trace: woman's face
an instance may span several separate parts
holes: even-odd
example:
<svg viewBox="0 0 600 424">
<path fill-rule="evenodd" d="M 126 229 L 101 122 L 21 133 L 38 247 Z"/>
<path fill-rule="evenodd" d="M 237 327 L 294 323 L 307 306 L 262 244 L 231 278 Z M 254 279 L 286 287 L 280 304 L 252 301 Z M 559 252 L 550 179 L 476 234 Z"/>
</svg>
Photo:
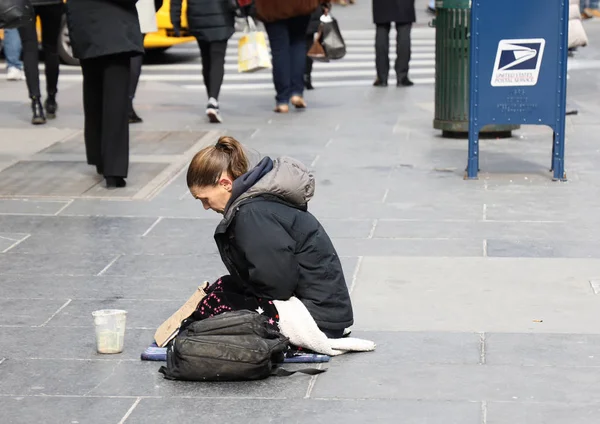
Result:
<svg viewBox="0 0 600 424">
<path fill-rule="evenodd" d="M 202 187 L 198 186 L 192 186 L 190 189 L 191 194 L 197 199 L 201 201 L 205 210 L 209 210 L 210 209 L 218 213 L 223 214 L 226 206 L 231 197 L 232 179 L 225 174 L 224 173 L 216 186 L 206 186 Z"/>
</svg>

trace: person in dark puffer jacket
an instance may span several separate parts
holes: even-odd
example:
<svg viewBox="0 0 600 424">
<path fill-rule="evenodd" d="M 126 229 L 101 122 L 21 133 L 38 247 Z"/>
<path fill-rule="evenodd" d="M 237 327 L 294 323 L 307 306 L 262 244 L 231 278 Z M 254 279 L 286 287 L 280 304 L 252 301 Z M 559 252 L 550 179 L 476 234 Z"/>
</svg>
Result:
<svg viewBox="0 0 600 424">
<path fill-rule="evenodd" d="M 19 29 L 22 45 L 22 51 L 26 80 L 30 98 L 32 102 L 32 125 L 46 124 L 46 118 L 54 119 L 58 108 L 56 99 L 59 71 L 58 43 L 63 13 L 63 0 L 32 0 L 35 16 L 40 18 L 42 29 L 42 46 L 44 53 L 47 97 L 42 108 L 39 74 L 39 55 L 37 31 L 35 18 Z"/>
<path fill-rule="evenodd" d="M 187 0 L 187 18 L 189 31 L 197 40 L 200 50 L 202 62 L 202 71 L 208 97 L 208 102 L 206 113 L 211 123 L 218 123 L 222 122 L 218 100 L 220 89 L 223 81 L 225 58 L 228 40 L 235 33 L 235 10 L 230 0 Z M 170 11 L 172 24 L 176 35 L 179 36 L 181 25 L 182 0 L 171 0 Z"/>
<path fill-rule="evenodd" d="M 231 276 L 237 281 L 247 303 L 249 295 L 256 297 L 259 303 L 265 300 L 287 300 L 294 296 L 303 303 L 323 333 L 330 338 L 342 338 L 345 329 L 354 324 L 352 305 L 339 257 L 326 231 L 315 217 L 306 209 L 314 193 L 315 179 L 302 163 L 287 157 L 272 160 L 267 156 L 250 170 L 247 157 L 240 143 L 232 137 L 223 136 L 216 144 L 205 148 L 195 155 L 188 168 L 187 184 L 193 197 L 202 202 L 204 208 L 213 210 L 223 215 L 223 219 L 216 229 L 214 237 L 222 259 Z M 259 313 L 270 313 L 264 308 L 257 308 Z"/>
</svg>

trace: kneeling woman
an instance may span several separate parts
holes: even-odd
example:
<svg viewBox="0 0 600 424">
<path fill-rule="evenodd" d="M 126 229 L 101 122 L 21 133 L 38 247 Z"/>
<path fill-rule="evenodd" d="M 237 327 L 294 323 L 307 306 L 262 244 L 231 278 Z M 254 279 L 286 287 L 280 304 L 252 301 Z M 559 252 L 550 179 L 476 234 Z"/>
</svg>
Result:
<svg viewBox="0 0 600 424">
<path fill-rule="evenodd" d="M 206 210 L 211 209 L 224 216 L 215 233 L 215 239 L 223 261 L 231 276 L 220 280 L 208 289 L 209 294 L 199 308 L 222 311 L 232 309 L 228 306 L 217 306 L 221 299 L 211 301 L 211 297 L 221 292 L 227 300 L 233 297 L 241 300 L 230 302 L 244 309 L 254 309 L 278 319 L 272 300 L 286 300 L 295 295 L 304 304 L 321 330 L 330 338 L 341 338 L 344 330 L 353 324 L 353 313 L 349 294 L 339 258 L 329 237 L 317 219 L 307 211 L 307 204 L 314 194 L 314 178 L 302 164 L 290 158 L 271 159 L 266 157 L 254 168 L 249 170 L 248 160 L 240 143 L 232 137 L 221 137 L 216 145 L 207 147 L 195 155 L 188 169 L 187 184 L 193 196 L 201 202 Z"/>
</svg>

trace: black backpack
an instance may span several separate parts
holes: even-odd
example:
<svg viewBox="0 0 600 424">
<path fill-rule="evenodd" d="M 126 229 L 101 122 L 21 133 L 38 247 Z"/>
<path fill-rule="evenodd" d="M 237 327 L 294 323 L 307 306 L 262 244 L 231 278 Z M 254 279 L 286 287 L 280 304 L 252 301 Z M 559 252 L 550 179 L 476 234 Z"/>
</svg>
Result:
<svg viewBox="0 0 600 424">
<path fill-rule="evenodd" d="M 192 322 L 175 338 L 167 350 L 167 365 L 160 368 L 159 372 L 163 374 L 165 378 L 173 380 L 204 381 L 263 380 L 271 375 L 286 376 L 295 373 L 277 367 L 276 364 L 283 362 L 285 353 L 289 346 L 289 340 L 268 324 L 268 319 L 263 315 L 250 311 L 242 310 L 223 313 L 204 320 Z M 310 369 L 297 371 L 312 375 L 324 372 L 324 370 Z"/>
</svg>

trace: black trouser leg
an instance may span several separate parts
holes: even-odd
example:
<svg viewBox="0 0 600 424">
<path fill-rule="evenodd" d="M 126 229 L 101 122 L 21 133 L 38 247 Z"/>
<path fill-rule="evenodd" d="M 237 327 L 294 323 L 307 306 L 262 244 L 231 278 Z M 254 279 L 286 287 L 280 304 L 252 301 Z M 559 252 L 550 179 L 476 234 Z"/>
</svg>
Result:
<svg viewBox="0 0 600 424">
<path fill-rule="evenodd" d="M 412 24 L 400 24 L 396 23 L 397 39 L 397 46 L 396 44 L 397 55 L 395 63 L 395 69 L 397 76 L 397 81 L 400 81 L 408 76 L 411 53 L 411 30 Z"/>
<path fill-rule="evenodd" d="M 135 96 L 140 77 L 141 75 L 144 58 L 143 54 L 131 57 L 131 71 L 130 78 L 129 93 L 130 103 L 132 102 Z M 142 36 L 145 37 L 145 34 Z"/>
<path fill-rule="evenodd" d="M 99 170 L 102 170 L 101 142 L 102 136 L 103 104 L 103 76 L 104 72 L 102 60 L 97 59 L 90 59 L 86 60 L 81 60 L 81 64 L 83 77 L 83 97 L 84 119 L 84 136 L 86 151 L 87 162 L 91 165 L 96 165 Z"/>
<path fill-rule="evenodd" d="M 40 17 L 42 30 L 42 45 L 44 56 L 46 83 L 47 94 L 56 94 L 59 75 L 60 64 L 58 52 L 58 45 L 63 13 L 63 3 L 40 6 L 36 6 L 35 8 Z"/>
<path fill-rule="evenodd" d="M 376 67 L 377 77 L 382 83 L 387 83 L 389 72 L 389 32 L 392 24 L 378 24 L 376 28 L 375 53 L 376 53 L 375 63 Z"/>
<path fill-rule="evenodd" d="M 200 51 L 202 66 L 202 70 L 203 80 L 206 90 L 208 98 L 210 96 L 209 92 L 210 80 L 210 70 L 211 64 L 210 49 L 210 45 L 208 42 L 204 42 L 197 39 L 197 41 Z"/>
<path fill-rule="evenodd" d="M 34 97 L 41 98 L 39 78 L 39 55 L 35 17 L 33 20 L 28 22 L 23 26 L 18 28 L 22 44 L 22 54 L 25 74 L 29 95 L 32 99 Z"/>
<path fill-rule="evenodd" d="M 305 77 L 306 79 L 310 79 L 312 71 L 313 65 L 313 59 L 308 56 L 306 56 Z M 306 50 L 308 54 L 308 52 L 312 46 L 314 42 L 314 35 L 307 35 L 306 38 L 306 46 L 307 44 Z"/>
<path fill-rule="evenodd" d="M 123 55 L 112 55 L 104 58 L 102 105 L 102 135 L 101 139 L 103 168 L 105 177 L 127 177 L 129 160 L 129 128 L 128 117 L 130 73 L 131 60 L 129 56 Z"/>
<path fill-rule="evenodd" d="M 210 82 L 208 86 L 208 97 L 218 99 L 224 76 L 224 70 L 227 45 L 227 41 L 210 42 Z"/>
</svg>

